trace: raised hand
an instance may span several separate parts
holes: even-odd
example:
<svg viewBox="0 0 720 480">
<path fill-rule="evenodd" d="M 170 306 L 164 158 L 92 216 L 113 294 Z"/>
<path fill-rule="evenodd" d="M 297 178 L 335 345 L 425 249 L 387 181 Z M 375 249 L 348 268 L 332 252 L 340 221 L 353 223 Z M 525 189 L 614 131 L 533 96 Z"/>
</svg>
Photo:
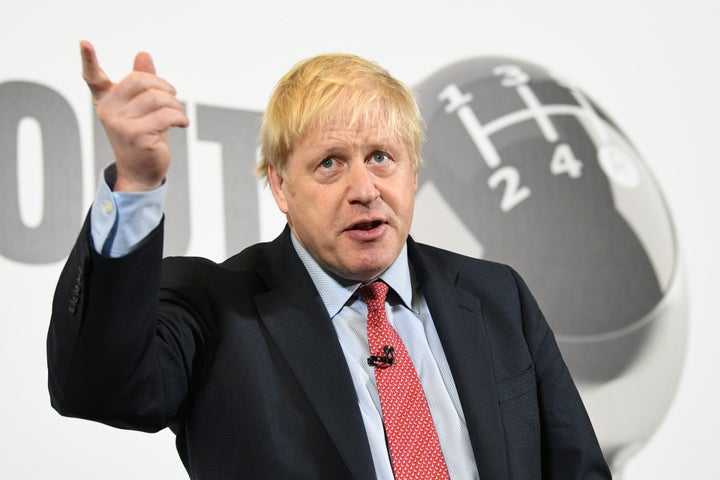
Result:
<svg viewBox="0 0 720 480">
<path fill-rule="evenodd" d="M 170 162 L 170 152 L 168 144 L 168 132 L 170 127 L 186 127 L 189 123 L 182 104 L 176 97 L 176 89 L 165 80 L 157 76 L 151 56 L 145 52 L 138 53 L 135 58 L 133 72 L 118 83 L 112 82 L 100 67 L 92 44 L 84 40 L 80 43 L 83 68 L 83 77 L 92 93 L 93 101 L 99 118 L 104 127 L 114 153 L 117 167 L 117 179 L 114 191 L 140 191 L 153 189 L 160 185 L 165 178 Z"/>
</svg>

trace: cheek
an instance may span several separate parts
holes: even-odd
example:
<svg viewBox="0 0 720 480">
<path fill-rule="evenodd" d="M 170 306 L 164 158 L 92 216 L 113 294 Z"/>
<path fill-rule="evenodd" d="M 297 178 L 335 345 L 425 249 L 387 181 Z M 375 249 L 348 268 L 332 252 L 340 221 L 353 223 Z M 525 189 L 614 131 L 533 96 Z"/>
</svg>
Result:
<svg viewBox="0 0 720 480">
<path fill-rule="evenodd" d="M 318 237 L 328 230 L 336 218 L 339 218 L 338 206 L 333 204 L 330 200 L 325 198 L 312 196 L 306 196 L 288 195 L 288 218 L 293 221 L 296 227 L 302 230 L 306 236 Z"/>
<path fill-rule="evenodd" d="M 414 210 L 414 204 L 417 187 L 417 183 L 408 181 L 397 187 L 394 195 L 394 199 L 396 208 L 396 212 L 409 222 L 412 218 Z"/>
<path fill-rule="evenodd" d="M 414 197 L 410 197 L 407 202 L 403 215 L 404 220 L 408 228 L 409 228 L 412 222 L 414 214 Z"/>
</svg>

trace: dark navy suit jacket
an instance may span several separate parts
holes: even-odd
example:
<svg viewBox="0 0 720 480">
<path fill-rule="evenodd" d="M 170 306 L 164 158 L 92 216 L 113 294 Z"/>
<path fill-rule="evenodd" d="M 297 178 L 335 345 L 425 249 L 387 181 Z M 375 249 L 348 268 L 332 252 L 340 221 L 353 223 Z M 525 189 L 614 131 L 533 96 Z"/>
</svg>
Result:
<svg viewBox="0 0 720 480">
<path fill-rule="evenodd" d="M 374 479 L 374 468 L 351 377 L 332 323 L 310 278 L 292 247 L 288 228 L 273 242 L 254 245 L 221 264 L 198 258 L 162 258 L 162 225 L 134 252 L 120 259 L 103 258 L 92 248 L 87 222 L 58 281 L 48 339 L 49 386 L 52 405 L 62 414 L 91 419 L 122 428 L 156 431 L 169 426 L 176 434 L 179 453 L 192 479 Z M 600 479 L 611 478 L 589 420 L 549 328 L 522 279 L 508 266 L 465 257 L 408 240 L 408 255 L 432 315 L 456 383 L 481 480 Z"/>
</svg>

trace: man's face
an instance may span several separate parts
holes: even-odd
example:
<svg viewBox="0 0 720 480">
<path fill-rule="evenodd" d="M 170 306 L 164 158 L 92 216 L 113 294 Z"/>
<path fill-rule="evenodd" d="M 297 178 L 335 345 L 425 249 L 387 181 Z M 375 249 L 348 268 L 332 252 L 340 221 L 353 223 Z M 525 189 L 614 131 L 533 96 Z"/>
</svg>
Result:
<svg viewBox="0 0 720 480">
<path fill-rule="evenodd" d="M 284 176 L 270 166 L 269 175 L 272 192 L 281 211 L 286 214 L 290 227 L 297 238 L 322 267 L 342 277 L 358 281 L 369 281 L 384 272 L 397 257 L 405 244 L 411 226 L 417 182 L 417 173 L 405 143 L 400 139 L 386 136 L 377 128 L 350 128 L 338 122 L 325 127 L 311 130 L 301 139 L 288 157 Z"/>
</svg>

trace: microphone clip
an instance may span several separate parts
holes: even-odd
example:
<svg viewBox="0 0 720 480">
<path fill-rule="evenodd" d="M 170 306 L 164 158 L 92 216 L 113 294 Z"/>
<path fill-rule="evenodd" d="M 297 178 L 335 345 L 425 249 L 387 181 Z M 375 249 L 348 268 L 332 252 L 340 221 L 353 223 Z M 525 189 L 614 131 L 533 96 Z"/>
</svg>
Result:
<svg viewBox="0 0 720 480">
<path fill-rule="evenodd" d="M 394 348 L 386 345 L 383 348 L 384 355 L 380 356 L 375 356 L 371 355 L 367 360 L 368 365 L 378 368 L 387 368 L 394 364 L 395 356 L 394 352 Z"/>
</svg>

